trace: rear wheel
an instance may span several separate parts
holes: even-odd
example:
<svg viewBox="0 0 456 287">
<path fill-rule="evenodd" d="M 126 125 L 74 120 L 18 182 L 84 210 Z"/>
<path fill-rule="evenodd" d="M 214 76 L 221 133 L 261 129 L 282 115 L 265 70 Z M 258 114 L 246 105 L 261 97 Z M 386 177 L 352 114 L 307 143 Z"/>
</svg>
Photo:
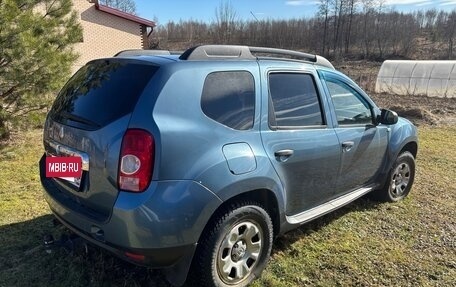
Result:
<svg viewBox="0 0 456 287">
<path fill-rule="evenodd" d="M 382 189 L 378 190 L 373 193 L 374 198 L 378 200 L 392 202 L 400 201 L 408 195 L 413 184 L 415 175 L 415 159 L 410 152 L 407 151 L 400 154 L 396 160 L 391 170 L 387 181 Z"/>
<path fill-rule="evenodd" d="M 271 251 L 273 236 L 273 231 L 272 222 L 268 214 L 260 205 L 249 202 L 245 202 L 232 205 L 222 211 L 213 220 L 203 234 L 198 246 L 192 265 L 190 276 L 192 283 L 196 286 L 246 286 L 261 274 L 267 263 Z"/>
</svg>

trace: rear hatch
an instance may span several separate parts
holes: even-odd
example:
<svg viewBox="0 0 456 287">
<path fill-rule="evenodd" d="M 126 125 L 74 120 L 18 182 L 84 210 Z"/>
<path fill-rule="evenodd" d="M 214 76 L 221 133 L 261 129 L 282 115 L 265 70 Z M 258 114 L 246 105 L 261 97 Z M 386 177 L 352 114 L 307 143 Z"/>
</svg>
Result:
<svg viewBox="0 0 456 287">
<path fill-rule="evenodd" d="M 69 178 L 63 179 L 55 178 L 46 180 L 51 181 L 55 191 L 65 196 L 65 201 L 60 201 L 68 208 L 103 221 L 108 219 L 119 191 L 117 180 L 119 161 L 119 155 L 123 136 L 128 127 L 130 117 L 138 100 L 159 67 L 151 63 L 128 59 L 104 59 L 90 62 L 79 70 L 66 84 L 57 97 L 49 113 L 46 121 L 43 140 L 47 156 L 81 156 L 83 160 L 83 171 L 82 178 Z"/>
</svg>

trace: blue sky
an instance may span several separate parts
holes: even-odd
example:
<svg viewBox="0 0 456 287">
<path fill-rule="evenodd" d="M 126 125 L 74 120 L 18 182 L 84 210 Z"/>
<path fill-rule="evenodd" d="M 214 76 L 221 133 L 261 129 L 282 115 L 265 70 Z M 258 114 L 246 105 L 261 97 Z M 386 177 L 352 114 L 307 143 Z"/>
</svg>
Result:
<svg viewBox="0 0 456 287">
<path fill-rule="evenodd" d="M 215 9 L 221 4 L 220 0 L 135 0 L 137 8 L 137 12 L 140 17 L 153 20 L 155 16 L 158 20 L 159 24 L 165 24 L 169 21 L 189 20 L 190 19 L 208 22 L 215 20 Z M 252 13 L 259 19 L 282 19 L 308 17 L 315 15 L 318 1 L 314 0 L 230 0 L 239 18 L 245 20 L 254 20 Z M 386 0 L 385 6 L 389 7 L 393 7 L 398 11 L 404 11 L 425 10 L 433 8 L 440 10 L 451 10 L 456 9 L 456 0 Z"/>
</svg>

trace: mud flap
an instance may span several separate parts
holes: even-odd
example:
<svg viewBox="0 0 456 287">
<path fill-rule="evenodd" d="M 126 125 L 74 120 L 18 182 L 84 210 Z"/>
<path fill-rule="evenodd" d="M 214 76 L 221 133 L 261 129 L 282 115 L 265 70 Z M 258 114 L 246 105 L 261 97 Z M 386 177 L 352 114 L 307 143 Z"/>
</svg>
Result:
<svg viewBox="0 0 456 287">
<path fill-rule="evenodd" d="M 191 247 L 193 248 L 188 248 L 185 254 L 176 264 L 169 268 L 163 269 L 163 272 L 166 277 L 167 281 L 174 286 L 179 287 L 185 283 L 192 261 L 196 248 L 196 243 Z"/>
</svg>

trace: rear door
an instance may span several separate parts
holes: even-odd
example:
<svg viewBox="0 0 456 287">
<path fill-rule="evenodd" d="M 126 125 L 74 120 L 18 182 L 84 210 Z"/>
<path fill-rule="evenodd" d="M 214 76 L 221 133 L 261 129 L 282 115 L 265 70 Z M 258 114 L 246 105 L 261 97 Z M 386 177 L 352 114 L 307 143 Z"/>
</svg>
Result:
<svg viewBox="0 0 456 287">
<path fill-rule="evenodd" d="M 342 155 L 341 156 L 341 164 L 338 178 L 336 194 L 339 195 L 360 187 L 373 183 L 372 181 L 384 162 L 388 144 L 388 127 L 380 125 L 375 125 L 374 112 L 375 106 L 371 100 L 364 96 L 361 90 L 349 80 L 338 74 L 326 71 L 321 73 L 332 105 L 333 118 L 336 118 L 335 131 L 341 144 Z"/>
<path fill-rule="evenodd" d="M 262 85 L 263 97 L 262 110 L 263 117 L 261 129 L 263 144 L 272 164 L 279 176 L 286 192 L 286 215 L 294 215 L 330 200 L 334 193 L 340 161 L 340 149 L 337 137 L 329 119 L 330 115 L 327 111 L 327 103 L 325 99 L 319 92 L 321 86 L 316 73 L 312 68 L 304 69 L 302 64 L 294 63 L 288 63 L 299 65 L 297 69 L 285 68 L 270 69 L 260 62 L 260 66 L 263 77 Z"/>
<path fill-rule="evenodd" d="M 82 68 L 71 78 L 58 95 L 47 117 L 44 133 L 44 146 L 48 156 L 61 156 L 74 155 L 83 157 L 83 173 L 82 178 L 71 181 L 63 179 L 51 179 L 59 190 L 72 200 L 72 204 L 77 204 L 77 210 L 89 214 L 96 214 L 100 220 L 108 218 L 118 194 L 117 179 L 117 171 L 122 138 L 128 126 L 131 113 L 146 86 L 159 67 L 143 62 L 118 59 L 107 59 L 90 62 Z"/>
</svg>

